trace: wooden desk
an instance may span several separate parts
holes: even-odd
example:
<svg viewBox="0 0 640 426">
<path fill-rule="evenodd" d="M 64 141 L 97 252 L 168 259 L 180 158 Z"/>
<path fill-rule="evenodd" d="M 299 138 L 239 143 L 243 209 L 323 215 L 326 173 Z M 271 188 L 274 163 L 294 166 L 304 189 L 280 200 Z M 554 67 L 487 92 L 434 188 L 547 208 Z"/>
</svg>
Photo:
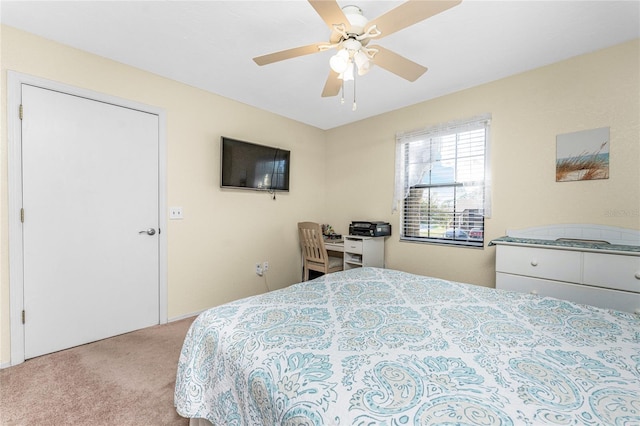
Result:
<svg viewBox="0 0 640 426">
<path fill-rule="evenodd" d="M 343 253 L 344 268 L 345 270 L 359 267 L 368 266 L 384 268 L 384 237 L 375 237 L 363 236 L 345 235 L 342 240 L 336 240 L 324 239 L 326 251 L 330 251 Z"/>
</svg>

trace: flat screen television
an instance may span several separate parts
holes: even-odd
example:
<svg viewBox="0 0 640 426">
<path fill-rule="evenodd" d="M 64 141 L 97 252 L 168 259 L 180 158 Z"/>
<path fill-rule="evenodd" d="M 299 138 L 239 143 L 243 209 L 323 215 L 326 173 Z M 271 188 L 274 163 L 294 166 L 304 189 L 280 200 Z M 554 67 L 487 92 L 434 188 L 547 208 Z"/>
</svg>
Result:
<svg viewBox="0 0 640 426">
<path fill-rule="evenodd" d="M 289 191 L 290 159 L 290 151 L 238 140 L 222 136 L 221 141 L 221 188 L 227 188 L 248 189 L 262 191 Z"/>
</svg>

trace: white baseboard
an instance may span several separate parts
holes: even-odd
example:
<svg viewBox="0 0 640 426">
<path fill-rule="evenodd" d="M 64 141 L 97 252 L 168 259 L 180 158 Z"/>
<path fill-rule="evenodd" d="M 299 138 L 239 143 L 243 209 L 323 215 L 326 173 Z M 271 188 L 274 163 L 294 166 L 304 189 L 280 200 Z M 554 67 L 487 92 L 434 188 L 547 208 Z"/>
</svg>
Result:
<svg viewBox="0 0 640 426">
<path fill-rule="evenodd" d="M 1 363 L 0 365 L 0 369 L 2 369 L 6 368 L 11 367 L 11 363 L 9 362 L 5 363 Z"/>
<path fill-rule="evenodd" d="M 186 314 L 180 316 L 174 317 L 168 319 L 168 322 L 172 322 L 177 321 L 188 318 L 197 316 L 201 313 L 205 311 L 207 309 L 204 309 L 202 310 Z"/>
</svg>

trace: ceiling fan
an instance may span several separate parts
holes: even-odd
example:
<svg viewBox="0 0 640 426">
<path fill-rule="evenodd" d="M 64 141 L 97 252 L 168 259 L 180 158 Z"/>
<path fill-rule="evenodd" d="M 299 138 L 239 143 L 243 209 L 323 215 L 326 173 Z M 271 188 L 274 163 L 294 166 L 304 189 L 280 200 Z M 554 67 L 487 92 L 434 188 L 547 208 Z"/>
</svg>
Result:
<svg viewBox="0 0 640 426">
<path fill-rule="evenodd" d="M 352 80 L 354 71 L 361 75 L 366 74 L 373 63 L 409 81 L 413 82 L 426 72 L 427 68 L 408 59 L 392 51 L 377 45 L 369 45 L 370 40 L 382 38 L 458 5 L 463 0 L 409 0 L 371 21 L 364 17 L 360 8 L 356 6 L 340 7 L 335 0 L 307 0 L 324 21 L 331 31 L 329 42 L 320 42 L 264 55 L 252 59 L 260 66 L 288 59 L 333 49 L 339 50 L 330 60 L 330 72 L 322 93 L 323 97 L 337 96 L 345 81 Z"/>
</svg>

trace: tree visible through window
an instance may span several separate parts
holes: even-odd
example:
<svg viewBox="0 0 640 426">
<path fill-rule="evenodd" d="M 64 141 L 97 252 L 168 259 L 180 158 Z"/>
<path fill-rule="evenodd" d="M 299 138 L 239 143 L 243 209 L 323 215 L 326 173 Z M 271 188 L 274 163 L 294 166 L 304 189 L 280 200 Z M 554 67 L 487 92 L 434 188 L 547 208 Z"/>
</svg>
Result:
<svg viewBox="0 0 640 426">
<path fill-rule="evenodd" d="M 486 159 L 489 124 L 488 116 L 473 121 L 436 128 L 399 136 L 397 150 L 396 193 L 401 192 L 401 239 L 406 240 L 477 246 L 484 246 L 484 221 L 487 205 L 487 192 Z"/>
</svg>

